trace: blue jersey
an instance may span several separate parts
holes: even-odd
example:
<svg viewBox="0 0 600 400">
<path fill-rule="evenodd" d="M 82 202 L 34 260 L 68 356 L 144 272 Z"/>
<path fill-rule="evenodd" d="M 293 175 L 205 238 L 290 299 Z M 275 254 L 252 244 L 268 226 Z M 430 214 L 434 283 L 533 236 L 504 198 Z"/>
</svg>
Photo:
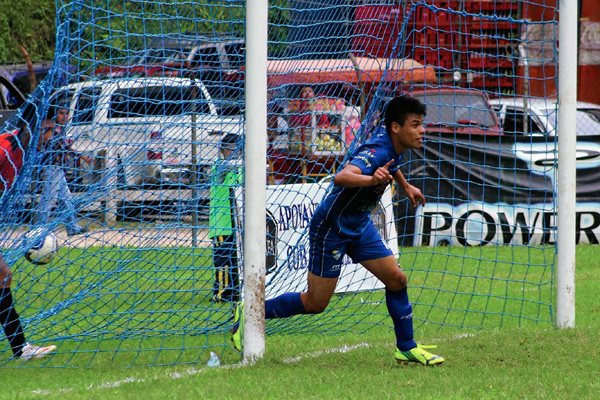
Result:
<svg viewBox="0 0 600 400">
<path fill-rule="evenodd" d="M 370 213 L 376 207 L 389 183 L 382 183 L 373 186 L 354 188 L 347 188 L 336 185 L 315 210 L 315 217 L 325 219 L 339 234 L 351 236 L 359 236 L 364 232 L 370 219 Z M 396 153 L 389 135 L 384 129 L 379 129 L 350 156 L 348 163 L 360 168 L 362 174 L 372 176 L 377 169 L 383 166 L 391 160 L 395 160 L 389 168 L 390 175 L 394 175 L 398 169 L 403 155 Z"/>
</svg>

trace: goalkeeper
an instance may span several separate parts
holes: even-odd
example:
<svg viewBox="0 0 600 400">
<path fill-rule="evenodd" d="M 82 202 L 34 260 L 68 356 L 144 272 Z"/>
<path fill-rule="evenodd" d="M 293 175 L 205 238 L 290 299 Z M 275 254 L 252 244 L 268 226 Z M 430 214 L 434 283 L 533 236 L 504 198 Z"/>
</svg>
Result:
<svg viewBox="0 0 600 400">
<path fill-rule="evenodd" d="M 424 131 L 423 121 L 427 108 L 417 99 L 406 96 L 393 98 L 388 104 L 385 111 L 385 130 L 379 129 L 353 153 L 344 167 L 334 178 L 334 187 L 314 212 L 310 225 L 310 253 L 307 291 L 300 293 L 286 293 L 265 302 L 266 319 L 288 317 L 299 314 L 315 314 L 325 311 L 333 294 L 341 272 L 343 255 L 347 254 L 355 262 L 359 263 L 384 283 L 387 308 L 393 322 L 396 339 L 395 360 L 399 363 L 414 362 L 426 365 L 443 364 L 444 358 L 429 352 L 415 342 L 413 335 L 412 307 L 409 301 L 407 289 L 408 280 L 393 254 L 370 219 L 370 213 L 378 203 L 389 184 L 394 180 L 404 190 L 414 208 L 426 202 L 422 192 L 416 187 L 408 183 L 399 168 L 403 151 L 422 147 Z M 241 351 L 243 307 L 235 308 L 232 340 L 235 348 Z"/>
</svg>

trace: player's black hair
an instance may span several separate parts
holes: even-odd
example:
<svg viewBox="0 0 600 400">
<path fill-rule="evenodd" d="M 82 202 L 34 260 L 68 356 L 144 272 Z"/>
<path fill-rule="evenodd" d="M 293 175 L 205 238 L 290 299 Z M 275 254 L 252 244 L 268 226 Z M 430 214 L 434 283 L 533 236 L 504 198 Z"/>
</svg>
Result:
<svg viewBox="0 0 600 400">
<path fill-rule="evenodd" d="M 403 95 L 394 98 L 387 103 L 384 116 L 386 129 L 388 133 L 391 132 L 391 126 L 393 122 L 403 125 L 406 121 L 408 114 L 426 115 L 426 106 L 421 101 L 414 97 Z"/>
</svg>

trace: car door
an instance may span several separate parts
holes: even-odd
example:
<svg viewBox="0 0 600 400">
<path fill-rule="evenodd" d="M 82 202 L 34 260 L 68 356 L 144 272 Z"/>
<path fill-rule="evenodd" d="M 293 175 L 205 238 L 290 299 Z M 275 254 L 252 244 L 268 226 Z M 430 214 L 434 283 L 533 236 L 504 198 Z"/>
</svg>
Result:
<svg viewBox="0 0 600 400">
<path fill-rule="evenodd" d="M 232 70 L 238 70 L 244 67 L 246 55 L 245 54 L 245 46 L 244 42 L 233 42 L 229 43 L 225 43 L 224 46 L 225 53 L 227 57 L 227 62 L 224 68 Z"/>
<path fill-rule="evenodd" d="M 102 85 L 82 87 L 75 95 L 74 104 L 72 108 L 72 116 L 67 131 L 67 138 L 71 143 L 71 147 L 77 155 L 86 155 L 93 159 L 97 158 L 98 151 L 102 148 L 98 147 L 99 142 L 95 136 L 98 131 L 95 125 L 95 119 L 96 111 L 100 109 L 100 103 L 102 92 Z M 81 162 L 81 159 L 78 157 L 73 159 L 72 172 L 73 181 L 84 186 L 92 183 L 96 181 L 98 177 L 94 170 L 94 163 Z"/>
</svg>

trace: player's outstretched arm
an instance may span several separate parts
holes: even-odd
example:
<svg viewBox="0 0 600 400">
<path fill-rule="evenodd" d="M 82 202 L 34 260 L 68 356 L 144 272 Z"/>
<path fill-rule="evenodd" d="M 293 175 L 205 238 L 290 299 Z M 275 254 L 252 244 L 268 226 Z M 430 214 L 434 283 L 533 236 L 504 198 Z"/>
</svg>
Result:
<svg viewBox="0 0 600 400">
<path fill-rule="evenodd" d="M 426 200 L 420 189 L 415 186 L 411 185 L 406 179 L 399 168 L 394 175 L 394 179 L 406 194 L 410 201 L 412 206 L 415 208 L 420 204 L 425 206 Z"/>
</svg>

